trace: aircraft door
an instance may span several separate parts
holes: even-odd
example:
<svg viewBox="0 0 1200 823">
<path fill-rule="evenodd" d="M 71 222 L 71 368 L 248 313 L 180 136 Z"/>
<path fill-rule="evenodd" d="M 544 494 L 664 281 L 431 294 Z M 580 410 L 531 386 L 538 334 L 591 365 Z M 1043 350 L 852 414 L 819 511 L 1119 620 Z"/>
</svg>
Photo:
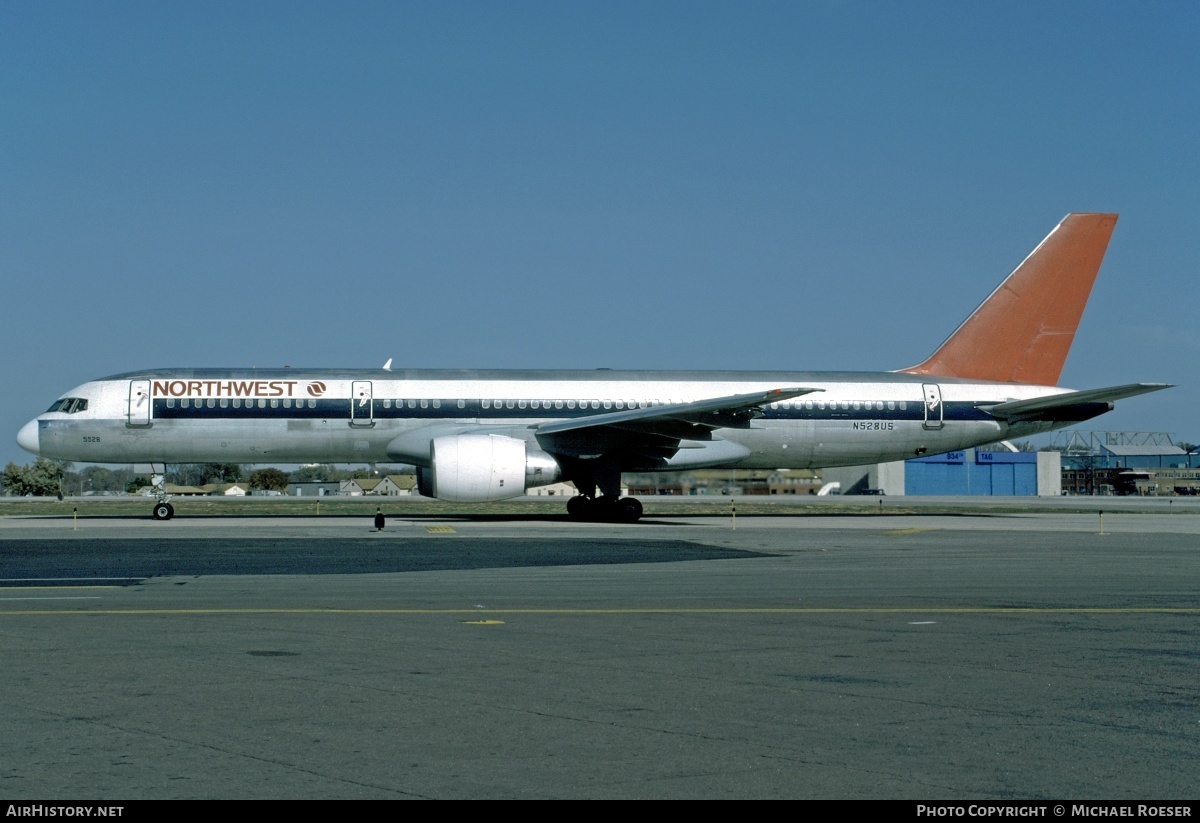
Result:
<svg viewBox="0 0 1200 823">
<path fill-rule="evenodd" d="M 350 422 L 351 426 L 368 427 L 374 426 L 373 413 L 373 389 L 371 381 L 353 381 L 351 395 Z"/>
<path fill-rule="evenodd" d="M 149 427 L 152 423 L 152 412 L 151 385 L 149 380 L 130 380 L 128 403 L 127 426 Z"/>
<path fill-rule="evenodd" d="M 924 396 L 924 422 L 923 427 L 928 430 L 934 430 L 941 429 L 944 424 L 944 406 L 939 384 L 923 384 Z"/>
</svg>

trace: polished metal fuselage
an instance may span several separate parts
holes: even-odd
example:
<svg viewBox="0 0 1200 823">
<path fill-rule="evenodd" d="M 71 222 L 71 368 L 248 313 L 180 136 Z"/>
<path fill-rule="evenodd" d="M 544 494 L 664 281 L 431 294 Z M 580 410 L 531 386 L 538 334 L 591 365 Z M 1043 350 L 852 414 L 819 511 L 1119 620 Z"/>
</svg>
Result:
<svg viewBox="0 0 1200 823">
<path fill-rule="evenodd" d="M 786 402 L 768 404 L 743 428 L 719 428 L 712 437 L 742 446 L 735 461 L 725 463 L 718 448 L 694 450 L 692 463 L 686 448 L 663 469 L 729 464 L 747 468 L 815 468 L 891 461 L 950 451 L 1051 430 L 1068 421 L 1008 424 L 987 414 L 988 405 L 1068 392 L 1062 388 L 923 377 L 899 373 L 528 371 L 163 369 L 123 374 L 83 384 L 63 396 L 87 399 L 86 409 L 73 413 L 52 410 L 36 419 L 36 452 L 47 457 L 98 463 L 274 463 L 422 461 L 421 447 L 402 446 L 407 441 L 423 443 L 420 433 L 493 432 L 538 444 L 537 425 L 550 421 L 797 386 L 820 390 Z"/>
</svg>

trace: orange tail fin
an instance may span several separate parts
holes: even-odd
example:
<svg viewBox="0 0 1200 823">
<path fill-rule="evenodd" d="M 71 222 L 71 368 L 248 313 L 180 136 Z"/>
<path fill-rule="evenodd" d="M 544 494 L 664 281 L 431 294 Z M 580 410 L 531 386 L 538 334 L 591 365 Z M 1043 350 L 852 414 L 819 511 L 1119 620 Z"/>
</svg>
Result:
<svg viewBox="0 0 1200 823">
<path fill-rule="evenodd" d="M 925 362 L 899 371 L 914 374 L 958 377 L 988 381 L 1056 385 L 1117 219 L 1117 214 L 1073 214 L 1069 214 Z"/>
</svg>

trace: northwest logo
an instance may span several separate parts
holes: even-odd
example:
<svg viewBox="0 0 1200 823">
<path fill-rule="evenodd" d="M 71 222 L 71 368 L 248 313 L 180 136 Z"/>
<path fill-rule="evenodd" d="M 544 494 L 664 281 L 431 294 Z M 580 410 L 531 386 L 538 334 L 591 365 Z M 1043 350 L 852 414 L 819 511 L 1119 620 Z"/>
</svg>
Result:
<svg viewBox="0 0 1200 823">
<path fill-rule="evenodd" d="M 307 391 L 310 396 L 315 397 L 320 397 L 326 392 L 327 388 L 326 383 L 319 381 L 313 381 L 307 387 Z"/>
</svg>

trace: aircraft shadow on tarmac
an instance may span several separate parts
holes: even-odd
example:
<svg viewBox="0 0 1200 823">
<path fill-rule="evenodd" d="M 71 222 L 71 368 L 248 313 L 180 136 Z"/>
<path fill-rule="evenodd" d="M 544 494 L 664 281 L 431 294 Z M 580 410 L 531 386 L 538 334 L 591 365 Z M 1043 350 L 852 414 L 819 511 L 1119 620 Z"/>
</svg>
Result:
<svg viewBox="0 0 1200 823">
<path fill-rule="evenodd" d="M 366 533 L 360 538 L 279 538 L 70 539 L 6 540 L 0 559 L 0 581 L 5 585 L 45 585 L 70 580 L 74 586 L 89 580 L 135 579 L 164 576 L 353 574 L 610 564 L 654 563 L 763 557 L 762 553 L 708 546 L 679 540 L 609 539 L 573 539 L 393 537 L 385 533 Z"/>
</svg>

